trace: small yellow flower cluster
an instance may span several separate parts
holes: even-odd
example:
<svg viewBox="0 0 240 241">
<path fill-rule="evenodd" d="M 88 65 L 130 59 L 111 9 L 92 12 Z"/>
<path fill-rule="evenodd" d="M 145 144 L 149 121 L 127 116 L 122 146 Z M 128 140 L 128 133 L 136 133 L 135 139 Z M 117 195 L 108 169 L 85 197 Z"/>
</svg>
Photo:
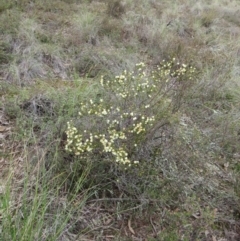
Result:
<svg viewBox="0 0 240 241">
<path fill-rule="evenodd" d="M 92 151 L 93 147 L 93 136 L 90 132 L 89 138 L 83 140 L 83 137 L 80 133 L 79 135 L 77 129 L 73 126 L 71 122 L 68 122 L 67 125 L 68 125 L 66 133 L 68 138 L 67 141 L 67 143 L 65 147 L 65 150 L 70 152 L 74 152 L 75 155 L 79 155 L 84 152 L 86 151 L 88 152 Z"/>
<path fill-rule="evenodd" d="M 116 163 L 130 166 L 139 162 L 131 160 L 129 153 L 137 149 L 139 144 L 144 136 L 151 127 L 157 121 L 155 116 L 159 111 L 159 104 L 162 109 L 167 108 L 171 103 L 171 96 L 166 94 L 173 85 L 171 82 L 186 75 L 189 80 L 195 71 L 195 69 L 184 64 L 180 65 L 179 63 L 175 64 L 175 59 L 168 62 L 163 61 L 160 66 L 149 74 L 144 63 L 140 63 L 136 65 L 136 71 L 130 72 L 125 70 L 121 75 L 117 76 L 112 81 L 106 80 L 101 75 L 100 84 L 106 94 L 107 100 L 102 99 L 98 100 L 90 100 L 81 104 L 79 116 L 85 124 L 78 131 L 71 121 L 68 124 L 66 132 L 67 136 L 67 142 L 65 147 L 66 151 L 72 152 L 76 155 L 83 155 L 86 153 L 96 153 L 95 150 L 109 154 L 114 158 Z"/>
<path fill-rule="evenodd" d="M 132 133 L 134 133 L 134 132 L 138 134 L 140 134 L 140 133 L 145 131 L 145 128 L 144 128 L 142 123 L 141 122 L 133 125 L 134 126 L 133 130 L 129 131 Z"/>
<path fill-rule="evenodd" d="M 112 154 L 114 154 L 116 158 L 116 162 L 119 163 L 126 165 L 127 164 L 129 166 L 131 166 L 131 162 L 128 158 L 128 153 L 122 148 L 118 148 L 120 149 L 116 152 Z"/>
<path fill-rule="evenodd" d="M 182 79 L 180 78 L 184 76 L 185 81 L 187 79 L 191 80 L 193 76 L 196 71 L 196 69 L 191 66 L 187 66 L 186 64 L 180 64 L 178 61 L 176 64 L 176 60 L 174 57 L 172 60 L 166 63 L 164 59 L 160 65 L 159 67 L 158 65 L 157 72 L 153 70 L 153 75 L 157 80 L 160 75 L 162 78 L 167 77 L 166 81 L 167 81 L 168 83 L 169 79 L 168 77 L 172 77 Z M 158 76 L 155 76 L 156 75 Z"/>
<path fill-rule="evenodd" d="M 147 98 L 151 98 L 153 93 L 156 92 L 158 86 L 164 82 L 167 83 L 172 78 L 181 80 L 183 76 L 186 79 L 192 79 L 195 70 L 192 66 L 188 66 L 185 64 L 175 63 L 177 59 L 173 58 L 171 61 L 167 62 L 163 60 L 156 70 L 152 71 L 151 75 L 147 74 L 146 67 L 144 63 L 135 64 L 137 71 L 133 72 L 124 71 L 123 74 L 115 77 L 114 81 L 110 82 L 109 80 L 104 81 L 104 77 L 101 77 L 101 85 L 111 89 L 115 92 L 117 96 L 126 100 L 133 97 L 140 97 L 144 94 L 147 94 Z"/>
<path fill-rule="evenodd" d="M 145 63 L 141 62 L 139 63 L 138 64 L 137 62 L 136 67 L 142 68 L 143 67 L 145 67 Z"/>
<path fill-rule="evenodd" d="M 143 116 L 139 116 L 133 112 L 125 112 L 121 114 L 120 113 L 118 121 L 117 119 L 109 120 L 108 118 L 106 121 L 108 127 L 105 131 L 106 134 L 94 134 L 91 132 L 88 133 L 88 137 L 83 138 L 83 135 L 79 134 L 77 130 L 73 125 L 72 122 L 67 122 L 68 125 L 66 133 L 68 138 L 67 139 L 67 143 L 65 147 L 66 151 L 72 152 L 76 155 L 84 154 L 82 153 L 86 152 L 90 152 L 97 146 L 96 143 L 101 143 L 102 147 L 102 151 L 106 153 L 111 153 L 115 157 L 115 161 L 122 164 L 126 165 L 131 166 L 132 163 L 128 157 L 128 152 L 125 150 L 128 148 L 123 148 L 124 144 L 122 141 L 127 140 L 127 136 L 130 134 L 140 135 L 139 134 L 146 131 L 146 126 L 150 124 L 151 125 L 155 120 L 154 116 L 150 117 Z M 120 111 L 120 107 L 116 107 L 114 115 L 115 114 Z M 118 126 L 122 126 L 122 130 L 118 131 L 116 130 Z M 95 113 L 96 116 L 101 117 L 103 116 L 98 113 Z M 137 164 L 139 162 L 134 160 L 133 164 Z M 129 117 L 131 120 L 128 124 L 126 120 L 129 122 Z M 135 143 L 134 147 L 137 147 L 137 144 Z M 84 131 L 85 134 L 88 131 Z M 94 103 L 91 104 L 95 105 Z"/>
</svg>

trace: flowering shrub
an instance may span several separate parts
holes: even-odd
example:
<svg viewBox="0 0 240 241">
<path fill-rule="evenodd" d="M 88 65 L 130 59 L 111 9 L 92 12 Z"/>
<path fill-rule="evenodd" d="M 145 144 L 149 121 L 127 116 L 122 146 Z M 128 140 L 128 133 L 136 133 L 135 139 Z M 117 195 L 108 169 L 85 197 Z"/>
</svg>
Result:
<svg viewBox="0 0 240 241">
<path fill-rule="evenodd" d="M 159 67 L 155 70 L 148 72 L 144 63 L 137 64 L 135 71 L 130 72 L 125 70 L 122 75 L 116 76 L 114 80 L 104 79 L 103 75 L 100 81 L 101 97 L 81 103 L 81 107 L 79 111 L 79 116 L 78 123 L 68 122 L 66 131 L 67 139 L 65 150 L 78 156 L 85 157 L 90 154 L 113 161 L 126 167 L 139 163 L 139 159 L 136 154 L 149 136 L 159 128 L 159 124 L 164 119 L 168 119 L 172 113 L 174 97 L 182 81 L 191 80 L 195 70 L 192 66 L 176 63 L 174 58 L 172 61 L 168 62 L 163 61 Z"/>
</svg>

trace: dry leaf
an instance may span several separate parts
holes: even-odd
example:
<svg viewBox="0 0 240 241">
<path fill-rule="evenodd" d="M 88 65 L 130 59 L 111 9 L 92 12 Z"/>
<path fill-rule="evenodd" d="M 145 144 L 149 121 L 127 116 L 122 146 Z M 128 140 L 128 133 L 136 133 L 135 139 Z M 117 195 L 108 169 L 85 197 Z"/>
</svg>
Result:
<svg viewBox="0 0 240 241">
<path fill-rule="evenodd" d="M 135 235 L 135 233 L 132 227 L 131 226 L 131 219 L 129 219 L 128 222 L 128 227 L 131 233 Z"/>
<path fill-rule="evenodd" d="M 3 132 L 7 130 L 7 127 L 5 126 L 0 126 L 0 132 Z"/>
<path fill-rule="evenodd" d="M 205 230 L 205 237 L 209 237 L 208 236 L 210 232 L 207 230 Z"/>
<path fill-rule="evenodd" d="M 111 220 L 113 219 L 109 218 L 105 220 L 104 221 L 104 225 L 108 225 L 113 221 Z"/>
<path fill-rule="evenodd" d="M 214 236 L 212 236 L 212 241 L 217 241 L 216 237 Z"/>
<path fill-rule="evenodd" d="M 216 207 L 213 211 L 214 215 L 215 218 L 217 215 L 218 209 Z"/>
<path fill-rule="evenodd" d="M 200 212 L 196 212 L 198 213 L 192 214 L 192 218 L 193 217 L 197 219 L 199 219 L 201 217 L 201 213 Z"/>
<path fill-rule="evenodd" d="M 229 166 L 229 162 L 225 163 L 224 164 L 224 168 L 226 172 Z"/>
</svg>

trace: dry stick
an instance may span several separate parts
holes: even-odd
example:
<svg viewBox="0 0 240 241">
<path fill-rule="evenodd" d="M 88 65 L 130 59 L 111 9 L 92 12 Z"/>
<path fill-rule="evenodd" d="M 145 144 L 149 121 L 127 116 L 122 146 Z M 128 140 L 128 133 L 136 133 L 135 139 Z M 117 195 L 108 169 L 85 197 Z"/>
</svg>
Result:
<svg viewBox="0 0 240 241">
<path fill-rule="evenodd" d="M 86 203 L 95 202 L 110 201 L 141 201 L 140 199 L 124 198 L 102 198 L 100 199 L 96 199 L 87 201 Z M 157 199 L 143 199 L 149 202 L 161 202 L 161 200 Z"/>
</svg>

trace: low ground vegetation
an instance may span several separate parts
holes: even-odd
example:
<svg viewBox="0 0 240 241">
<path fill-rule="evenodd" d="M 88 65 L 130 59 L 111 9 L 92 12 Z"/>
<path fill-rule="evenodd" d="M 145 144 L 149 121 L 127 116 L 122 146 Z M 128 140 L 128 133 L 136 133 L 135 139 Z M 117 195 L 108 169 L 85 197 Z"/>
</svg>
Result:
<svg viewBox="0 0 240 241">
<path fill-rule="evenodd" d="M 126 1 L 90 0 L 19 1 L 1 0 L 0 5 L 0 208 L 0 240 L 9 241 L 138 240 L 175 241 L 182 240 L 231 241 L 240 240 L 240 189 L 239 184 L 240 172 L 239 117 L 240 101 L 239 72 L 240 30 L 239 7 L 236 1 L 197 1 L 186 0 L 179 3 L 175 1 Z"/>
</svg>

